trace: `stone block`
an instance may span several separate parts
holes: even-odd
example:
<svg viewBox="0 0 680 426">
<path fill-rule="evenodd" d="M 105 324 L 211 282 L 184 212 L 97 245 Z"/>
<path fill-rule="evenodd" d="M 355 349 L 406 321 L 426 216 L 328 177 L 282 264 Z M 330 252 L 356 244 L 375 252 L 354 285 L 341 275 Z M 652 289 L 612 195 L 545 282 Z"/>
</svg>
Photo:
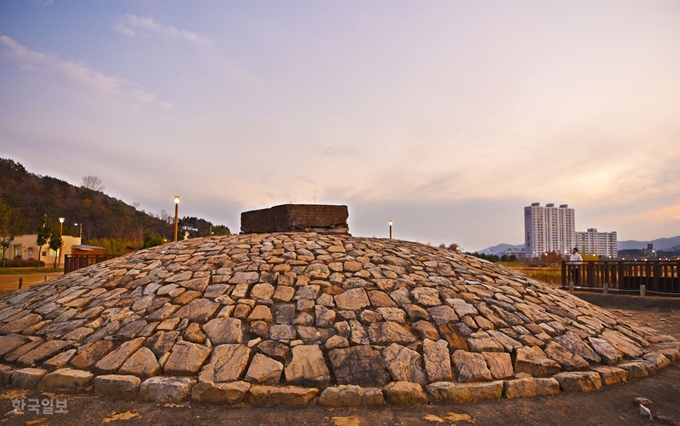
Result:
<svg viewBox="0 0 680 426">
<path fill-rule="evenodd" d="M 348 213 L 347 206 L 337 205 L 324 205 L 284 204 L 265 209 L 249 211 L 241 213 L 241 233 L 256 233 L 312 230 L 316 231 L 327 230 L 347 233 L 348 229 L 347 223 Z"/>
<path fill-rule="evenodd" d="M 191 394 L 192 401 L 201 403 L 220 404 L 234 405 L 242 402 L 251 386 L 248 382 L 241 381 L 225 383 L 202 382 L 192 387 Z"/>
<path fill-rule="evenodd" d="M 626 371 L 620 368 L 616 367 L 601 366 L 597 366 L 592 369 L 600 375 L 603 385 L 612 385 L 620 383 L 625 383 L 628 379 Z"/>
<path fill-rule="evenodd" d="M 503 381 L 492 381 L 494 382 L 472 383 L 466 383 L 436 382 L 426 386 L 426 391 L 432 403 L 437 404 L 450 404 L 467 403 L 500 398 L 503 391 Z"/>
<path fill-rule="evenodd" d="M 49 391 L 57 393 L 79 393 L 86 392 L 90 386 L 94 377 L 92 373 L 86 371 L 67 368 L 56 370 L 44 376 L 38 386 L 40 390 Z"/>
<path fill-rule="evenodd" d="M 599 372 L 589 371 L 587 372 L 565 372 L 555 375 L 554 377 L 560 384 L 561 390 L 572 393 L 585 393 L 601 389 L 602 383 Z"/>
<path fill-rule="evenodd" d="M 390 405 L 401 406 L 410 406 L 423 405 L 428 403 L 428 398 L 420 385 L 421 384 L 403 381 L 396 382 L 391 382 L 383 388 L 385 399 Z"/>
<path fill-rule="evenodd" d="M 94 392 L 96 396 L 109 397 L 131 400 L 136 400 L 139 394 L 141 379 L 135 376 L 127 375 L 102 375 L 94 378 L 93 382 Z"/>
<path fill-rule="evenodd" d="M 25 368 L 21 369 L 12 371 L 11 382 L 12 386 L 27 389 L 32 389 L 36 388 L 39 382 L 48 372 L 44 369 L 32 368 Z"/>
<path fill-rule="evenodd" d="M 187 399 L 196 380 L 186 377 L 151 377 L 140 384 L 140 400 L 147 401 L 165 403 L 178 403 Z"/>
<path fill-rule="evenodd" d="M 648 365 L 647 367 L 643 361 L 630 361 L 632 362 L 621 363 L 616 366 L 626 371 L 628 380 L 647 377 L 650 375 Z"/>
<path fill-rule="evenodd" d="M 559 382 L 553 378 L 522 378 L 524 379 L 507 380 L 503 383 L 504 393 L 505 397 L 509 399 L 553 395 L 558 394 L 560 389 Z"/>
<path fill-rule="evenodd" d="M 323 390 L 318 400 L 318 404 L 322 406 L 335 407 L 346 407 L 375 406 L 381 405 L 385 402 L 383 392 L 380 388 L 366 387 L 362 387 L 354 385 L 341 385 L 339 386 L 329 387 Z"/>
<path fill-rule="evenodd" d="M 246 397 L 246 401 L 251 404 L 259 406 L 304 406 L 308 404 L 310 400 L 318 394 L 318 389 L 314 388 L 307 388 L 291 386 L 278 387 L 266 386 L 251 386 Z"/>
</svg>

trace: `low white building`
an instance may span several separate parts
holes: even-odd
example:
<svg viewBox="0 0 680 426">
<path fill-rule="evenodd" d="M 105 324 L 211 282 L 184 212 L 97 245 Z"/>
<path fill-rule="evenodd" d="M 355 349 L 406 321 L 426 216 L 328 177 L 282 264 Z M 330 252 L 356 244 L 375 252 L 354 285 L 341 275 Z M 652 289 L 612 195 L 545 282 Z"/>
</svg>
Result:
<svg viewBox="0 0 680 426">
<path fill-rule="evenodd" d="M 618 258 L 617 232 L 598 232 L 596 228 L 590 228 L 585 232 L 576 232 L 576 246 L 582 254 L 588 254 L 602 256 L 612 259 Z"/>
<path fill-rule="evenodd" d="M 4 258 L 9 260 L 14 259 L 23 259 L 38 260 L 38 253 L 40 249 L 37 243 L 37 234 L 29 234 L 15 237 L 11 242 L 8 248 L 4 254 Z M 73 246 L 81 244 L 81 238 L 72 236 L 62 235 L 63 245 L 60 251 L 58 265 L 63 265 L 65 255 L 71 254 Z M 57 256 L 56 252 L 50 249 L 48 244 L 44 244 L 41 249 L 40 260 L 44 262 L 46 266 L 54 265 L 54 261 Z"/>
</svg>

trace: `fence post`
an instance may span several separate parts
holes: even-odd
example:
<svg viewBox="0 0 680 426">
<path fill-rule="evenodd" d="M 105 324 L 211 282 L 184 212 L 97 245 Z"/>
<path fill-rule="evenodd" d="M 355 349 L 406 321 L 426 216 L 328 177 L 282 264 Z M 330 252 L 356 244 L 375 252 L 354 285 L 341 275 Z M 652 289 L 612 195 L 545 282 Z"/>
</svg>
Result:
<svg viewBox="0 0 680 426">
<path fill-rule="evenodd" d="M 47 282 L 48 279 L 46 275 L 44 277 L 44 282 Z"/>
<path fill-rule="evenodd" d="M 22 289 L 23 283 L 23 278 L 21 277 L 20 276 L 19 281 L 18 288 L 21 289 Z"/>
<path fill-rule="evenodd" d="M 603 285 L 603 294 L 608 294 L 608 282 L 604 282 Z"/>
<path fill-rule="evenodd" d="M 573 280 L 571 281 L 569 281 L 569 292 L 572 293 L 574 292 L 574 284 Z"/>
<path fill-rule="evenodd" d="M 646 285 L 640 285 L 640 296 L 644 297 L 646 294 Z"/>
</svg>

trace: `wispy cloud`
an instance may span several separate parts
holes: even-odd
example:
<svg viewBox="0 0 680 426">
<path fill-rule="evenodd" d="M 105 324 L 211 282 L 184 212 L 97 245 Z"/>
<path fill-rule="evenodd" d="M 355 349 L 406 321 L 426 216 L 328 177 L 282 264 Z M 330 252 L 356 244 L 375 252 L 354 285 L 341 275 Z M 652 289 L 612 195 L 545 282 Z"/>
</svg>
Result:
<svg viewBox="0 0 680 426">
<path fill-rule="evenodd" d="M 81 63 L 61 59 L 55 54 L 32 50 L 22 45 L 7 35 L 0 35 L 0 47 L 3 47 L 2 54 L 19 64 L 22 68 L 54 78 L 65 82 L 72 88 L 90 97 L 112 96 L 132 100 L 137 103 L 156 105 L 166 109 L 171 104 L 158 101 L 156 95 L 140 89 L 137 85 L 126 80 L 101 73 Z"/>
<path fill-rule="evenodd" d="M 179 38 L 191 42 L 207 46 L 211 46 L 212 42 L 208 37 L 191 31 L 179 30 L 171 26 L 165 26 L 160 24 L 151 18 L 141 17 L 135 15 L 127 14 L 119 19 L 113 29 L 130 36 L 135 36 L 137 32 L 142 33 L 159 35 L 174 38 Z"/>
</svg>

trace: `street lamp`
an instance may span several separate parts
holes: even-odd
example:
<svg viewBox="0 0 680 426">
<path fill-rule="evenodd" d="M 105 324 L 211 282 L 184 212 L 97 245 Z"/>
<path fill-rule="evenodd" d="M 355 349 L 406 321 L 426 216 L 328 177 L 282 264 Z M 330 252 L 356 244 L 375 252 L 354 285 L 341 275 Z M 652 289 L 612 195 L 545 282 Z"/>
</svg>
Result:
<svg viewBox="0 0 680 426">
<path fill-rule="evenodd" d="M 392 229 L 393 221 L 391 220 L 390 219 L 388 223 L 389 225 L 389 239 L 392 239 Z"/>
<path fill-rule="evenodd" d="M 65 218 L 63 217 L 59 217 L 60 227 L 60 240 L 63 235 L 63 224 L 65 220 Z M 57 252 L 58 266 L 60 265 L 61 255 L 61 248 L 60 246 Z"/>
<path fill-rule="evenodd" d="M 181 196 L 174 196 L 175 207 L 175 211 L 174 232 L 174 241 L 177 242 L 178 240 L 178 207 L 180 200 Z"/>
<path fill-rule="evenodd" d="M 81 222 L 80 226 L 78 223 L 74 223 L 74 226 L 79 226 L 79 236 L 81 240 L 81 245 L 82 243 L 82 228 L 83 224 Z"/>
</svg>

